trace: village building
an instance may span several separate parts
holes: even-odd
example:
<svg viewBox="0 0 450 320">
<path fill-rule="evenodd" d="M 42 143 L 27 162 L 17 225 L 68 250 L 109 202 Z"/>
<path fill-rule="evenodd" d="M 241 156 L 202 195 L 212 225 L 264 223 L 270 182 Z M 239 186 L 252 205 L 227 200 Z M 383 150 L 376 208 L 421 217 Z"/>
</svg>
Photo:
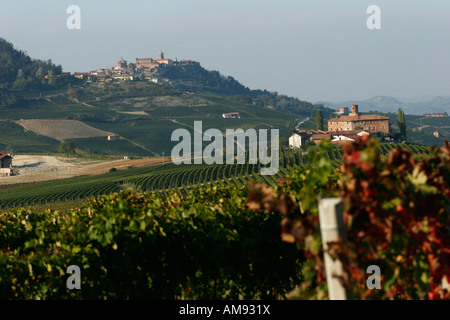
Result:
<svg viewBox="0 0 450 320">
<path fill-rule="evenodd" d="M 118 140 L 119 138 L 119 136 L 115 135 L 108 135 L 107 140 L 110 141 Z"/>
<path fill-rule="evenodd" d="M 123 81 L 127 80 L 132 81 L 134 80 L 134 77 L 128 74 L 116 74 L 111 77 L 115 80 Z"/>
<path fill-rule="evenodd" d="M 156 68 L 160 65 L 154 59 L 150 58 L 142 58 L 140 59 L 136 58 L 136 68 L 139 69 L 139 68 L 150 69 Z"/>
<path fill-rule="evenodd" d="M 158 64 L 169 65 L 169 66 L 173 65 L 173 60 L 169 59 L 160 59 L 156 60 Z"/>
<path fill-rule="evenodd" d="M 349 111 L 348 107 L 340 107 L 338 112 L 336 113 L 342 115 L 346 115 L 350 112 Z"/>
<path fill-rule="evenodd" d="M 351 141 L 355 142 L 359 140 L 362 137 L 367 135 L 369 136 L 373 136 L 377 137 L 377 134 L 375 133 L 372 134 L 366 131 L 350 131 L 340 134 L 336 135 L 332 135 L 332 138 L 331 143 L 338 143 L 347 141 Z"/>
<path fill-rule="evenodd" d="M 239 112 L 232 112 L 230 113 L 226 113 L 222 114 L 222 117 L 225 118 L 237 118 L 239 119 L 240 117 Z"/>
<path fill-rule="evenodd" d="M 158 56 L 158 59 L 146 58 L 136 58 L 136 63 L 135 65 L 136 69 L 142 68 L 150 70 L 150 69 L 168 66 L 175 66 L 196 65 L 200 65 L 200 63 L 196 61 L 190 60 L 184 60 L 178 61 L 178 59 L 174 60 L 165 58 L 164 54 L 161 50 Z"/>
<path fill-rule="evenodd" d="M 127 69 L 128 67 L 127 61 L 122 58 L 120 59 L 115 68 L 116 70 L 120 70 Z"/>
<path fill-rule="evenodd" d="M 433 134 L 435 137 L 439 138 L 440 136 L 439 131 L 434 131 Z"/>
<path fill-rule="evenodd" d="M 0 176 L 8 176 L 12 175 L 12 156 L 9 154 L 4 152 L 0 152 Z"/>
<path fill-rule="evenodd" d="M 82 80 L 87 79 L 89 75 L 89 73 L 85 72 L 76 72 L 74 73 L 74 77 L 75 77 Z"/>
<path fill-rule="evenodd" d="M 305 142 L 311 138 L 311 134 L 306 131 L 298 131 L 294 133 L 289 137 L 289 146 L 292 148 L 300 148 L 303 144 L 304 146 Z"/>
<path fill-rule="evenodd" d="M 111 78 L 109 77 L 105 74 L 96 74 L 98 75 L 93 75 L 88 78 L 88 80 L 92 81 L 93 82 L 106 82 L 108 81 L 106 80 Z"/>
<path fill-rule="evenodd" d="M 448 116 L 447 112 L 436 112 L 434 113 L 428 113 L 422 114 L 426 117 L 446 117 Z"/>
<path fill-rule="evenodd" d="M 154 73 L 158 71 L 164 72 L 165 69 L 169 67 L 174 67 L 190 65 L 200 65 L 200 63 L 192 60 L 182 60 L 179 62 L 177 58 L 174 60 L 165 58 L 164 53 L 161 51 L 158 56 L 158 59 L 148 58 L 136 58 L 136 63 L 129 63 L 122 58 L 117 62 L 116 66 L 109 69 L 102 69 L 91 71 L 87 73 L 79 72 L 74 73 L 74 77 L 91 82 L 107 82 L 117 80 L 134 80 L 127 76 L 142 77 L 156 83 L 166 82 L 170 82 L 170 80 L 166 78 L 154 80 Z M 118 77 L 114 77 L 114 75 L 125 75 Z"/>
<path fill-rule="evenodd" d="M 352 131 L 324 132 L 316 133 L 312 135 L 310 139 L 316 144 L 318 144 L 322 141 L 320 140 L 329 139 L 331 143 L 339 143 L 347 141 L 357 141 L 363 136 L 368 135 L 380 139 L 380 132 L 371 132 L 363 130 L 352 130 Z"/>
<path fill-rule="evenodd" d="M 299 148 L 303 145 L 304 145 L 307 140 L 310 140 L 315 142 L 314 139 L 318 139 L 316 143 L 322 139 L 329 138 L 332 136 L 327 132 L 322 130 L 296 130 L 289 138 L 289 146 L 292 148 Z"/>
<path fill-rule="evenodd" d="M 103 69 L 99 69 L 94 71 L 89 72 L 90 75 L 98 76 L 102 76 L 106 74 L 105 71 L 107 70 Z"/>
<path fill-rule="evenodd" d="M 316 133 L 318 134 L 313 134 L 310 139 L 311 140 L 316 144 L 318 144 L 322 141 L 320 140 L 328 139 L 332 140 L 332 136 L 331 133 Z"/>
<path fill-rule="evenodd" d="M 173 65 L 173 60 L 169 59 L 165 59 L 164 54 L 161 50 L 158 57 L 159 58 L 155 61 L 160 64 Z"/>
<path fill-rule="evenodd" d="M 369 115 L 363 115 L 358 112 L 358 105 L 351 105 L 351 112 L 346 116 L 339 116 L 328 120 L 328 131 L 331 132 L 362 130 L 370 132 L 380 132 L 389 133 L 389 118 L 382 116 L 373 114 Z"/>
</svg>

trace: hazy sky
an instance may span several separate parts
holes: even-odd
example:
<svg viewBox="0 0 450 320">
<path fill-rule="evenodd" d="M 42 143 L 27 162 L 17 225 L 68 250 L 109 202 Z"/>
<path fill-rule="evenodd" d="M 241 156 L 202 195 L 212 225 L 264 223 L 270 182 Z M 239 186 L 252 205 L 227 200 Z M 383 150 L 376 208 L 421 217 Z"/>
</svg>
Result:
<svg viewBox="0 0 450 320">
<path fill-rule="evenodd" d="M 450 95 L 450 0 L 370 0 L 275 0 L 130 0 L 126 1 L 110 0 L 38 0 L 0 0 L 0 35 L 34 58 L 51 59 L 66 71 L 74 72 L 114 66 L 121 57 L 130 62 L 135 62 L 135 58 L 156 57 L 161 49 L 167 58 L 190 59 L 198 61 L 206 68 L 230 75 L 251 89 L 265 89 L 311 101 L 325 100 L 337 102 L 354 99 L 365 99 L 378 95 L 388 95 L 396 97 L 409 97 L 425 95 Z M 67 15 L 66 10 L 69 5 L 78 5 L 81 9 L 81 30 L 69 30 L 66 26 Z M 381 30 L 369 30 L 365 24 L 370 15 L 365 12 L 369 5 L 378 5 L 381 9 Z"/>
</svg>

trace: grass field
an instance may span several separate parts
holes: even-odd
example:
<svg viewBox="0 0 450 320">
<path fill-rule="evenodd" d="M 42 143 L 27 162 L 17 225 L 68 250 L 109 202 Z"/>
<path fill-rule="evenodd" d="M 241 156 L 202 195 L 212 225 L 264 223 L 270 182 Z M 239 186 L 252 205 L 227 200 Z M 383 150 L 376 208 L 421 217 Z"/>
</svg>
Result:
<svg viewBox="0 0 450 320">
<path fill-rule="evenodd" d="M 77 149 L 80 149 L 89 154 L 106 155 L 134 156 L 142 157 L 147 156 L 151 156 L 148 151 L 140 147 L 133 144 L 127 140 L 121 139 L 112 141 L 108 141 L 105 137 L 93 137 L 89 138 L 83 138 L 71 139 L 74 143 Z"/>
</svg>

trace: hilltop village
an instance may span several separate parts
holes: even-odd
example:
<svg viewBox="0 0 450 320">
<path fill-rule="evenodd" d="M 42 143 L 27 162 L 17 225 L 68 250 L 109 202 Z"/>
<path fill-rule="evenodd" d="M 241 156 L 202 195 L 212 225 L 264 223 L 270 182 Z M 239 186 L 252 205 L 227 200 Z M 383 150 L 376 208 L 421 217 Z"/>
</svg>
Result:
<svg viewBox="0 0 450 320">
<path fill-rule="evenodd" d="M 116 66 L 109 69 L 100 69 L 87 72 L 75 72 L 74 75 L 76 78 L 84 80 L 88 82 L 96 83 L 118 81 L 123 81 L 127 80 L 132 81 L 139 78 L 140 79 L 148 80 L 155 83 L 169 83 L 172 81 L 168 78 L 164 77 L 164 75 L 171 67 L 194 66 L 200 66 L 199 62 L 191 60 L 178 60 L 176 57 L 175 60 L 165 58 L 164 54 L 161 50 L 157 59 L 149 58 L 136 58 L 135 63 L 125 61 L 123 58 L 117 62 Z"/>
</svg>

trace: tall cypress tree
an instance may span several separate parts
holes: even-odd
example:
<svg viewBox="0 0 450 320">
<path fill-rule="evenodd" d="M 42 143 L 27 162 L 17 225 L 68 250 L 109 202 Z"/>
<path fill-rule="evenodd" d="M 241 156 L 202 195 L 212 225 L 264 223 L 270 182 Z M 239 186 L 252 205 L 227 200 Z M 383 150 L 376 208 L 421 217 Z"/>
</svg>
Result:
<svg viewBox="0 0 450 320">
<path fill-rule="evenodd" d="M 318 130 L 323 130 L 323 115 L 321 110 L 317 110 L 316 115 L 316 125 Z"/>
<path fill-rule="evenodd" d="M 402 138 L 402 139 L 406 139 L 406 124 L 405 115 L 401 107 L 400 109 L 399 107 L 397 116 L 398 124 L 398 125 L 400 129 L 400 134 Z"/>
</svg>

